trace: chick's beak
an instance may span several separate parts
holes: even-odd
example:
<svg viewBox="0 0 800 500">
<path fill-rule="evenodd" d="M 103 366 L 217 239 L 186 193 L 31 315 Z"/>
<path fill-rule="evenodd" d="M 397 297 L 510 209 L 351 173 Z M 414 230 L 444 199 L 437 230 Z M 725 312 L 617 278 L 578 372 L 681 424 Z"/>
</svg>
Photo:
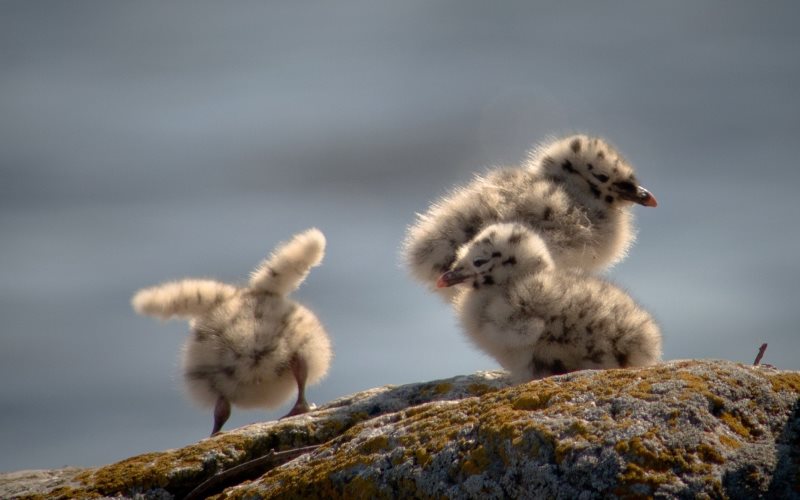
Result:
<svg viewBox="0 0 800 500">
<path fill-rule="evenodd" d="M 639 186 L 637 190 L 635 202 L 648 207 L 657 207 L 657 201 L 655 197 L 647 190 L 643 187 Z"/>
<path fill-rule="evenodd" d="M 620 198 L 648 207 L 656 207 L 657 203 L 656 199 L 649 191 L 639 185 L 635 191 L 624 191 L 619 194 Z"/>
<path fill-rule="evenodd" d="M 461 283 L 465 281 L 469 278 L 468 274 L 458 271 L 448 271 L 440 276 L 436 284 L 437 288 L 441 288 L 448 287 Z"/>
</svg>

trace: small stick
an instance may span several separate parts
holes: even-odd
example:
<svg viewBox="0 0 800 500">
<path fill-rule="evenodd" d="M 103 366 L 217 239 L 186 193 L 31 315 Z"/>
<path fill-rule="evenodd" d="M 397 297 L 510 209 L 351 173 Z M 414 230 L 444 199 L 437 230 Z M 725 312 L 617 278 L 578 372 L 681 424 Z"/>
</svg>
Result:
<svg viewBox="0 0 800 500">
<path fill-rule="evenodd" d="M 759 349 L 753 365 L 758 366 L 766 350 L 768 345 L 767 343 L 763 343 L 760 347 Z"/>
<path fill-rule="evenodd" d="M 283 464 L 302 455 L 316 450 L 320 445 L 315 445 L 276 452 L 272 449 L 264 456 L 248 461 L 226 470 L 219 472 L 202 483 L 185 496 L 183 500 L 192 500 L 205 498 L 212 494 L 220 492 L 227 486 L 258 477 L 275 467 Z"/>
</svg>

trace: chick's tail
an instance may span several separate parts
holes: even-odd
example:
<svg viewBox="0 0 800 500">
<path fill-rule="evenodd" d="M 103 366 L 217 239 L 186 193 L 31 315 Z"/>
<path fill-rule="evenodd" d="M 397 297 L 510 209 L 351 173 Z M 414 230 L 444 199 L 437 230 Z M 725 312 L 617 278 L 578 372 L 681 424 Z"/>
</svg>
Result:
<svg viewBox="0 0 800 500">
<path fill-rule="evenodd" d="M 250 279 L 250 285 L 253 290 L 284 296 L 296 289 L 305 279 L 312 267 L 319 265 L 324 255 L 326 240 L 322 232 L 315 228 L 313 228 L 296 235 L 290 240 L 278 246 L 269 258 L 263 261 L 253 272 Z"/>
<path fill-rule="evenodd" d="M 179 281 L 170 282 L 138 291 L 132 299 L 132 305 L 135 311 L 141 314 L 167 319 L 173 317 L 178 317 L 190 319 L 201 315 L 207 312 L 214 306 L 226 300 L 236 293 L 236 288 L 230 285 L 211 280 L 187 279 Z"/>
</svg>

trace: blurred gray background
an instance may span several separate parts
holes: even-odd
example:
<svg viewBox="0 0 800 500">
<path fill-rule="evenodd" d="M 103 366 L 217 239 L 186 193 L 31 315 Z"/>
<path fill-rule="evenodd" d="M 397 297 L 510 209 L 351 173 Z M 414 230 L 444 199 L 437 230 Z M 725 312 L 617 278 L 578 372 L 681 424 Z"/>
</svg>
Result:
<svg viewBox="0 0 800 500">
<path fill-rule="evenodd" d="M 751 363 L 761 342 L 770 342 L 764 361 L 785 369 L 800 369 L 797 193 L 800 177 L 796 152 L 800 132 L 800 35 L 797 2 L 616 2 L 346 1 L 338 2 L 58 1 L 0 0 L 0 319 L 0 471 L 104 464 L 144 452 L 182 446 L 208 436 L 212 411 L 195 408 L 183 393 L 177 359 L 188 325 L 135 316 L 128 302 L 137 288 L 187 276 L 239 281 L 279 242 L 313 225 L 328 235 L 328 255 L 295 296 L 314 309 L 329 329 L 337 354 L 328 379 L 309 391 L 316 404 L 368 387 L 443 378 L 498 366 L 467 343 L 447 306 L 408 278 L 397 257 L 405 229 L 429 201 L 491 165 L 518 161 L 529 147 L 548 136 L 580 131 L 604 135 L 620 148 L 658 199 L 659 208 L 636 207 L 640 238 L 627 259 L 608 274 L 655 314 L 664 329 L 665 358 L 721 358 Z M 289 404 L 273 412 L 236 410 L 226 428 L 279 417 Z"/>
</svg>

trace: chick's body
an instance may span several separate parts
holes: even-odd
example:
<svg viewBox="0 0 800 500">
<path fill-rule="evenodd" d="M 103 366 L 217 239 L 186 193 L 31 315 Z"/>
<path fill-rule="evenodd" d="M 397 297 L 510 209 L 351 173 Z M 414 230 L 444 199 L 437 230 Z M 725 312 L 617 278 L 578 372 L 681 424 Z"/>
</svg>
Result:
<svg viewBox="0 0 800 500">
<path fill-rule="evenodd" d="M 404 257 L 414 277 L 432 287 L 440 274 L 447 271 L 455 260 L 457 249 L 488 225 L 499 222 L 520 222 L 535 230 L 548 244 L 552 257 L 560 268 L 575 268 L 593 272 L 606 268 L 624 257 L 635 236 L 632 226 L 631 202 L 655 207 L 655 198 L 639 186 L 631 166 L 606 142 L 601 139 L 578 135 L 555 141 L 536 150 L 522 167 L 494 169 L 432 204 L 408 231 L 404 245 Z"/>
<path fill-rule="evenodd" d="M 185 382 L 190 395 L 203 406 L 212 406 L 221 394 L 234 405 L 244 408 L 262 407 L 271 408 L 282 404 L 298 387 L 290 366 L 292 356 L 303 358 L 308 367 L 307 384 L 314 384 L 324 376 L 330 363 L 331 353 L 330 343 L 321 323 L 309 309 L 282 296 L 270 296 L 240 289 L 231 297 L 204 315 L 192 320 L 190 334 L 183 349 L 182 362 Z"/>
<path fill-rule="evenodd" d="M 543 240 L 524 226 L 513 224 L 497 224 L 489 227 L 461 249 L 452 270 L 440 278 L 440 286 L 450 286 L 462 283 L 470 285 L 456 299 L 455 308 L 467 335 L 477 346 L 496 359 L 517 382 L 578 370 L 646 366 L 658 362 L 661 354 L 661 333 L 653 318 L 624 291 L 608 282 L 581 272 L 561 270 L 554 265 Z"/>
<path fill-rule="evenodd" d="M 164 284 L 139 291 L 133 298 L 133 307 L 140 313 L 163 318 L 182 317 L 189 320 L 191 332 L 185 343 L 182 356 L 183 377 L 190 396 L 202 406 L 214 406 L 214 426 L 211 434 L 218 432 L 230 415 L 230 406 L 274 408 L 284 402 L 297 389 L 297 402 L 287 416 L 303 413 L 310 408 L 305 399 L 305 387 L 318 381 L 326 375 L 332 356 L 331 344 L 324 328 L 312 311 L 289 298 L 288 294 L 300 285 L 312 267 L 320 263 L 324 255 L 325 239 L 320 231 L 312 229 L 298 235 L 280 247 L 253 272 L 248 286 L 238 287 L 211 280 L 188 279 Z"/>
</svg>

